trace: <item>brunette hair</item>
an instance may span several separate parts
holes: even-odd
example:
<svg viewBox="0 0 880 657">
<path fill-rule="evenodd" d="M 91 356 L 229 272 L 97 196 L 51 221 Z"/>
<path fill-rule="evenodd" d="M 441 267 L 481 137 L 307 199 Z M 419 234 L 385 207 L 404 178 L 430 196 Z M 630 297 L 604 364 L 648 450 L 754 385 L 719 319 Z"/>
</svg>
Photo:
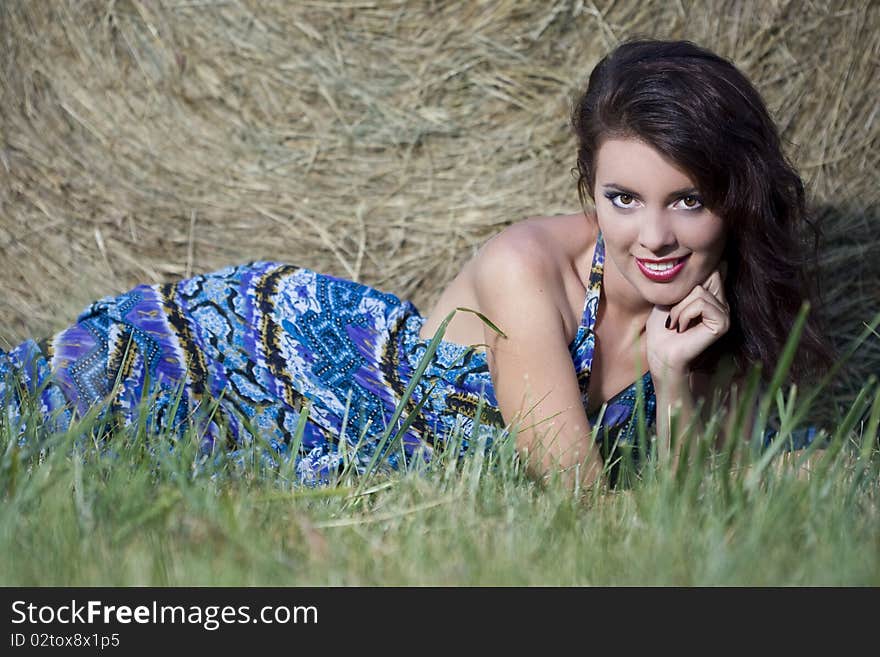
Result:
<svg viewBox="0 0 880 657">
<path fill-rule="evenodd" d="M 779 134 L 758 91 L 731 62 L 688 41 L 637 40 L 626 41 L 601 60 L 591 73 L 587 88 L 574 105 L 572 123 L 578 142 L 576 175 L 579 197 L 585 208 L 588 195 L 594 201 L 596 155 L 601 144 L 607 138 L 636 138 L 648 144 L 681 167 L 695 180 L 705 205 L 724 220 L 728 237 L 723 257 L 729 265 L 724 287 L 731 311 L 731 328 L 692 364 L 694 369 L 713 372 L 722 356 L 732 354 L 739 375 L 746 373 L 752 364 L 760 361 L 765 382 L 772 374 L 803 300 L 810 300 L 811 307 L 789 375 L 801 382 L 830 366 L 836 356 L 819 313 L 821 298 L 818 278 L 817 253 L 821 230 L 812 220 L 807 209 L 803 182 L 782 151 Z M 799 233 L 805 223 L 815 234 L 811 250 Z"/>
</svg>

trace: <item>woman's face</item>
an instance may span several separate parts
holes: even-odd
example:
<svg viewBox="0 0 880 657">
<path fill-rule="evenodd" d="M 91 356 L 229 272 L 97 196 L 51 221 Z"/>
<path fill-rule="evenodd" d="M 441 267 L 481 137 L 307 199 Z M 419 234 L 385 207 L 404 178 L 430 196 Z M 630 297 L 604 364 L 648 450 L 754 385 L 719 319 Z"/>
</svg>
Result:
<svg viewBox="0 0 880 657">
<path fill-rule="evenodd" d="M 696 285 L 703 283 L 718 266 L 725 246 L 726 232 L 721 218 L 702 206 L 702 195 L 691 178 L 652 147 L 637 139 L 607 139 L 597 153 L 594 195 L 598 222 L 605 241 L 606 272 L 613 280 L 621 305 L 635 309 L 647 305 L 674 305 L 687 296 Z M 643 271 L 639 261 L 675 259 L 684 258 L 682 265 L 664 275 Z"/>
</svg>

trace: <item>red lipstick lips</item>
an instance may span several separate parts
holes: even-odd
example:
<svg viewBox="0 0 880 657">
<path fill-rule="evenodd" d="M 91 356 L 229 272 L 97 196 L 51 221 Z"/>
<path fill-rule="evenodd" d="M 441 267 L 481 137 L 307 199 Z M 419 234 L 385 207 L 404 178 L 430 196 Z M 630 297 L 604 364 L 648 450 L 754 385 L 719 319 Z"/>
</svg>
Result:
<svg viewBox="0 0 880 657">
<path fill-rule="evenodd" d="M 684 267 L 688 259 L 690 254 L 681 258 L 669 258 L 660 260 L 636 259 L 637 264 L 642 273 L 650 280 L 654 282 L 667 282 L 672 280 Z M 676 263 L 673 267 L 661 271 L 657 271 L 648 267 L 649 264 L 653 264 Z"/>
</svg>

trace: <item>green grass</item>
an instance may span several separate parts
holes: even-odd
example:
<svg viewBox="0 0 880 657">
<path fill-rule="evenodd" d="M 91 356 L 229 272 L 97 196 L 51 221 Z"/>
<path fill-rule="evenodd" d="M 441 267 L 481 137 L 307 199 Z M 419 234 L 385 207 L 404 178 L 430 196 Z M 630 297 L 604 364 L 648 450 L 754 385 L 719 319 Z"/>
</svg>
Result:
<svg viewBox="0 0 880 657">
<path fill-rule="evenodd" d="M 577 498 L 555 481 L 541 485 L 524 475 L 509 442 L 498 445 L 485 459 L 441 457 L 424 472 L 378 472 L 335 487 L 311 488 L 291 486 L 276 466 L 198 465 L 192 449 L 163 437 L 151 441 L 156 457 L 127 435 L 114 435 L 115 458 L 92 445 L 72 450 L 72 434 L 44 439 L 42 450 L 18 446 L 3 436 L 0 582 L 6 585 L 413 585 L 445 584 L 550 585 L 668 584 L 685 585 L 880 585 L 880 512 L 878 508 L 878 454 L 875 448 L 880 391 L 875 394 L 870 425 L 862 435 L 868 456 L 857 458 L 861 446 L 851 433 L 839 447 L 820 452 L 810 479 L 798 478 L 796 464 L 788 460 L 764 469 L 756 480 L 749 477 L 749 451 L 734 449 L 735 467 L 720 467 L 721 456 L 712 453 L 676 478 L 661 464 L 647 466 L 642 480 L 626 491 L 600 491 Z"/>
<path fill-rule="evenodd" d="M 259 458 L 262 446 L 254 446 L 254 458 L 238 463 L 219 453 L 215 459 L 199 456 L 197 436 L 155 435 L 137 425 L 104 435 L 92 416 L 60 435 L 33 427 L 22 445 L 4 419 L 0 427 L 0 584 L 33 586 L 224 585 L 880 585 L 880 452 L 876 446 L 880 415 L 880 386 L 873 375 L 829 438 L 830 446 L 786 455 L 770 451 L 759 455 L 740 439 L 714 450 L 716 432 L 728 419 L 717 413 L 701 435 L 691 437 L 689 459 L 674 473 L 667 463 L 649 460 L 627 490 L 594 489 L 576 494 L 557 478 L 539 482 L 527 475 L 510 439 L 497 441 L 491 449 L 458 455 L 459 436 L 426 467 L 391 472 L 377 465 L 367 474 L 346 473 L 332 486 L 307 487 L 293 483 L 288 465 Z M 782 439 L 808 413 L 811 396 L 777 389 L 765 407 L 777 407 Z"/>
</svg>

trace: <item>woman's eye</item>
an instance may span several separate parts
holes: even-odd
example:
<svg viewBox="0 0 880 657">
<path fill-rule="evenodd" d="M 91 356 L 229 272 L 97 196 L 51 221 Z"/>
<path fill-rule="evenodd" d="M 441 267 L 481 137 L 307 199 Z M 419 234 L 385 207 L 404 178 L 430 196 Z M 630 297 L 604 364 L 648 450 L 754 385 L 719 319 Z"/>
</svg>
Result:
<svg viewBox="0 0 880 657">
<path fill-rule="evenodd" d="M 678 209 L 695 210 L 703 207 L 701 199 L 696 196 L 691 195 L 680 198 L 674 207 L 678 206 Z"/>
<path fill-rule="evenodd" d="M 612 204 L 620 208 L 629 208 L 633 207 L 635 199 L 632 195 L 623 193 L 614 194 L 611 198 Z"/>
</svg>

